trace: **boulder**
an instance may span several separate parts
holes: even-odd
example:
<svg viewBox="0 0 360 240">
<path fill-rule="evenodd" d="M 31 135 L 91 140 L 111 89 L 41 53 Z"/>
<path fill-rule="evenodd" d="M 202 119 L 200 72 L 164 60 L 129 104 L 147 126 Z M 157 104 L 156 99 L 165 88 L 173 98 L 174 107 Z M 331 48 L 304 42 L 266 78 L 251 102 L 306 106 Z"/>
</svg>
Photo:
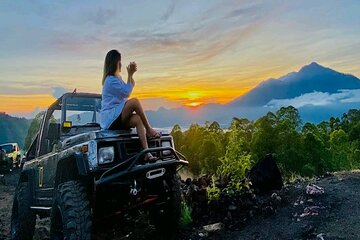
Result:
<svg viewBox="0 0 360 240">
<path fill-rule="evenodd" d="M 203 226 L 203 229 L 208 232 L 216 232 L 222 230 L 224 228 L 224 224 L 219 222 L 219 223 L 210 224 L 205 226 Z"/>
<path fill-rule="evenodd" d="M 280 190 L 283 186 L 283 182 L 281 174 L 274 157 L 272 154 L 267 154 L 266 156 L 261 159 L 251 168 L 250 173 L 250 179 L 254 188 L 255 188 L 263 192 L 266 192 L 274 190 Z"/>
</svg>

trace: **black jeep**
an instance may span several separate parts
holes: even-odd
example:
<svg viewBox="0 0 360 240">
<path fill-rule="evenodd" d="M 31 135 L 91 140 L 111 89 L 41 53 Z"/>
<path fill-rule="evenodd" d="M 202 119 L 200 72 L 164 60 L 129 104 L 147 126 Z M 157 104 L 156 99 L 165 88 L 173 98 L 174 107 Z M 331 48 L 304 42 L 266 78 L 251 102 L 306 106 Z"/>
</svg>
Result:
<svg viewBox="0 0 360 240">
<path fill-rule="evenodd" d="M 172 137 L 167 132 L 162 132 L 161 138 L 149 140 L 149 149 L 142 150 L 136 131 L 132 130 L 117 131 L 101 130 L 99 124 L 99 113 L 101 106 L 101 95 L 86 93 L 66 93 L 49 107 L 42 121 L 39 132 L 28 150 L 17 188 L 12 209 L 11 230 L 12 239 L 32 239 L 35 227 L 36 215 L 40 217 L 51 217 L 50 239 L 91 239 L 94 223 L 106 221 L 111 218 L 139 209 L 149 213 L 150 222 L 155 226 L 156 232 L 167 239 L 175 235 L 178 226 L 181 210 L 181 195 L 180 184 L 177 172 L 180 168 L 188 163 L 181 154 L 174 149 Z M 144 162 L 144 155 L 149 152 L 158 158 L 157 162 Z"/>
</svg>

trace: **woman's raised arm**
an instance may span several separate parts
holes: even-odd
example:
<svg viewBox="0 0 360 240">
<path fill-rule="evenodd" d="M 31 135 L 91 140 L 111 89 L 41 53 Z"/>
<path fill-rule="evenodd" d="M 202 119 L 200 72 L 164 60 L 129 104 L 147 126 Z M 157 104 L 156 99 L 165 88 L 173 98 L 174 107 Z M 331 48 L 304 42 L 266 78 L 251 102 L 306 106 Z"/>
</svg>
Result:
<svg viewBox="0 0 360 240">
<path fill-rule="evenodd" d="M 110 94 L 123 98 L 128 98 L 130 95 L 133 89 L 134 85 L 130 83 L 125 83 L 121 80 L 120 82 L 116 77 L 110 77 L 110 79 L 108 79 L 104 86 L 105 88 L 109 88 L 107 90 Z"/>
</svg>

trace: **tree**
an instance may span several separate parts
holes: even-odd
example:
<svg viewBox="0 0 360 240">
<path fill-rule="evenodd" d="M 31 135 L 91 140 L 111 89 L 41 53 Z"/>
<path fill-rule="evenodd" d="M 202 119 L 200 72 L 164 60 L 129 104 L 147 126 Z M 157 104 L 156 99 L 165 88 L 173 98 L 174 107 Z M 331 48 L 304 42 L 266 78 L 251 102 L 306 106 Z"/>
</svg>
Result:
<svg viewBox="0 0 360 240">
<path fill-rule="evenodd" d="M 253 162 L 258 160 L 268 153 L 274 153 L 277 157 L 277 161 L 285 176 L 295 173 L 305 176 L 314 176 L 329 171 L 349 170 L 355 168 L 360 168 L 360 110 L 352 109 L 342 116 L 341 120 L 337 118 L 330 118 L 329 122 L 324 121 L 318 124 L 306 123 L 302 126 L 302 121 L 296 108 L 291 106 L 281 108 L 275 113 L 269 112 L 254 122 L 244 118 L 233 118 L 230 127 L 225 130 L 221 129 L 220 124 L 216 122 L 206 122 L 205 127 L 195 124 L 191 125 L 189 129 L 183 133 L 178 125 L 174 127 L 172 133 L 176 145 L 181 142 L 181 150 L 190 162 L 189 170 L 195 174 L 205 173 L 210 174 L 219 173 L 217 174 L 235 176 L 236 181 L 245 177 L 246 170 L 250 168 Z"/>
<path fill-rule="evenodd" d="M 337 130 L 334 130 L 330 135 L 330 139 L 331 163 L 332 169 L 333 171 L 342 170 L 348 170 L 352 169 L 352 164 L 349 158 L 350 148 L 349 138 L 347 134 L 341 129 Z"/>
<path fill-rule="evenodd" d="M 332 131 L 336 130 L 340 128 L 340 120 L 337 116 L 337 118 L 331 117 L 329 123 L 330 121 L 330 125 L 331 131 Z"/>
<path fill-rule="evenodd" d="M 200 148 L 201 150 L 199 156 L 200 159 L 202 172 L 208 174 L 215 174 L 221 162 L 220 163 L 220 158 L 224 156 L 225 151 L 221 141 L 222 137 L 220 133 L 210 133 L 205 136 L 201 146 Z"/>
<path fill-rule="evenodd" d="M 297 166 L 301 169 L 300 171 L 301 175 L 308 176 L 313 177 L 311 176 L 322 174 L 327 170 L 328 170 L 326 166 L 329 159 L 330 158 L 328 150 L 326 147 L 326 138 L 324 135 L 323 128 L 322 128 L 310 123 L 306 123 L 303 127 L 302 132 L 301 154 L 303 160 L 301 166 Z"/>
<path fill-rule="evenodd" d="M 219 123 L 215 121 L 210 124 L 211 125 L 206 126 L 206 129 L 210 132 L 218 134 L 221 134 L 223 130 L 221 128 Z"/>
<path fill-rule="evenodd" d="M 282 107 L 276 112 L 276 116 L 279 122 L 283 122 L 288 121 L 290 125 L 298 131 L 302 121 L 301 120 L 298 110 L 292 106 L 287 106 L 289 107 Z"/>
<path fill-rule="evenodd" d="M 32 121 L 28 130 L 27 137 L 26 135 L 25 142 L 25 149 L 28 149 L 34 138 L 38 132 L 40 127 L 41 122 L 45 114 L 45 111 L 42 111 L 38 113 Z"/>
<path fill-rule="evenodd" d="M 204 138 L 205 130 L 204 128 L 197 124 L 192 124 L 187 131 L 185 131 L 183 138 L 184 145 L 181 149 L 185 156 L 189 161 L 189 169 L 193 174 L 198 175 L 200 174 L 202 170 L 201 156 L 202 148 L 201 150 L 202 143 Z"/>
<path fill-rule="evenodd" d="M 181 127 L 177 124 L 173 127 L 173 128 L 170 134 L 172 135 L 175 147 L 175 148 L 180 150 L 182 148 L 183 144 L 183 135 Z"/>
<path fill-rule="evenodd" d="M 245 179 L 247 171 L 249 170 L 252 164 L 251 156 L 247 150 L 244 146 L 246 145 L 244 137 L 244 131 L 240 129 L 236 129 L 231 131 L 228 145 L 226 149 L 226 153 L 224 157 L 221 161 L 218 172 L 221 176 L 225 176 L 229 177 L 230 181 L 228 188 L 231 190 L 240 190 L 241 186 L 241 181 Z"/>
<path fill-rule="evenodd" d="M 269 112 L 266 116 L 259 118 L 254 124 L 255 129 L 250 143 L 251 154 L 255 161 L 259 160 L 263 156 L 269 153 L 275 153 L 276 141 L 277 136 L 275 132 L 276 121 L 276 117 L 273 113 Z"/>
</svg>

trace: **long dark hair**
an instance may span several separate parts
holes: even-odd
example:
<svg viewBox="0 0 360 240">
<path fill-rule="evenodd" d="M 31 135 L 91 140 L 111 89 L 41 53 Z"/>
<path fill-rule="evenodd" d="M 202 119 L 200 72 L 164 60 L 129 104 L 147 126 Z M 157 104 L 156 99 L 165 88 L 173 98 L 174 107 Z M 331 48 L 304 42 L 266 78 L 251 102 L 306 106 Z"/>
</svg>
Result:
<svg viewBox="0 0 360 240">
<path fill-rule="evenodd" d="M 105 78 L 110 75 L 114 75 L 117 69 L 118 65 L 118 63 L 121 59 L 121 54 L 115 49 L 108 52 L 105 58 L 103 73 L 102 85 L 104 85 Z"/>
</svg>

